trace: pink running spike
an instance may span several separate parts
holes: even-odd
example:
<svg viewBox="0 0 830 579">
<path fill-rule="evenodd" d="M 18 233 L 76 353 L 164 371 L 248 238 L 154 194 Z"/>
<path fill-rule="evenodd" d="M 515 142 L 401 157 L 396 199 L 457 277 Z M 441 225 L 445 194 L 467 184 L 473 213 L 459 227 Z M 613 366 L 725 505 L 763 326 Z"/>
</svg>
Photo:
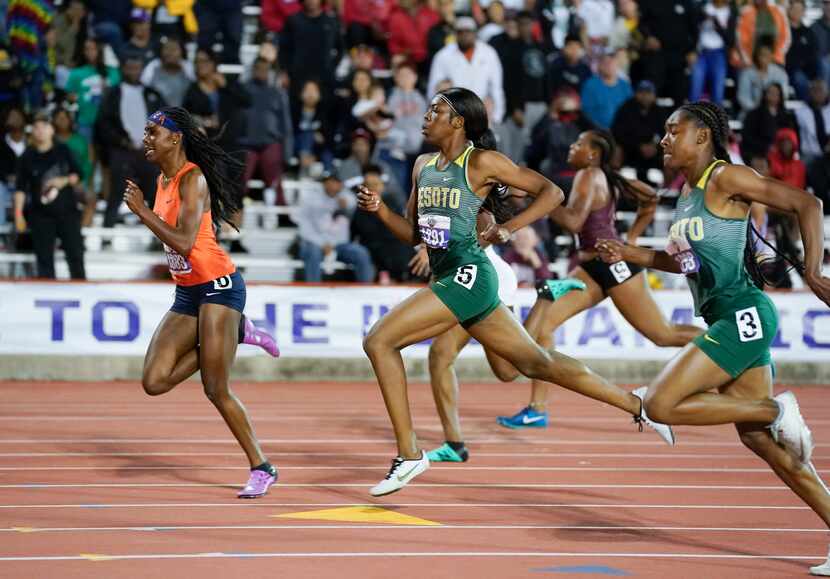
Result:
<svg viewBox="0 0 830 579">
<path fill-rule="evenodd" d="M 247 317 L 244 318 L 244 338 L 242 343 L 261 347 L 270 355 L 275 358 L 280 356 L 280 351 L 278 346 L 274 337 L 264 330 L 259 328 Z"/>
<path fill-rule="evenodd" d="M 238 493 L 238 497 L 249 499 L 262 497 L 267 493 L 269 489 L 277 480 L 276 470 L 273 475 L 267 472 L 260 470 L 252 470 L 249 479 L 244 488 Z"/>
</svg>

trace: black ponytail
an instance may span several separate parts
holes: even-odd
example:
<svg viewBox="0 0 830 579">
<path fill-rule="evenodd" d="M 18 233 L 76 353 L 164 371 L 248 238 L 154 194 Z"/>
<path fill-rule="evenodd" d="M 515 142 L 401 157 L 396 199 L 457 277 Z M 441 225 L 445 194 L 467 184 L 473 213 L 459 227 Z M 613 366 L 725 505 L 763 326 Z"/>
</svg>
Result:
<svg viewBox="0 0 830 579">
<path fill-rule="evenodd" d="M 184 150 L 187 160 L 197 165 L 206 179 L 209 192 L 211 212 L 214 226 L 218 229 L 223 221 L 238 229 L 231 219 L 235 213 L 242 209 L 244 163 L 230 155 L 209 138 L 204 130 L 183 107 L 167 107 L 160 110 L 175 123 L 182 133 Z"/>
<path fill-rule="evenodd" d="M 597 129 L 594 129 L 588 132 L 592 146 L 600 151 L 600 167 L 606 178 L 610 191 L 615 203 L 617 203 L 620 195 L 626 195 L 634 199 L 638 199 L 637 192 L 631 182 L 618 173 L 610 164 L 613 160 L 616 147 L 615 141 L 611 134 L 606 131 Z"/>
<path fill-rule="evenodd" d="M 473 92 L 463 88 L 455 87 L 437 93 L 450 105 L 452 113 L 463 118 L 465 135 L 477 149 L 498 151 L 497 141 L 493 131 L 489 128 L 486 108 L 482 100 Z M 513 209 L 508 200 L 510 196 L 509 188 L 501 184 L 494 184 L 482 204 L 482 208 L 492 213 L 497 223 L 501 224 L 510 220 L 513 216 Z"/>
<path fill-rule="evenodd" d="M 776 287 L 783 283 L 784 278 L 793 268 L 801 274 L 805 270 L 802 262 L 787 255 L 771 244 L 758 232 L 749 216 L 747 221 L 746 238 L 744 253 L 744 267 L 757 288 L 762 288 L 766 285 Z M 729 132 L 729 117 L 723 108 L 714 103 L 706 101 L 699 101 L 681 106 L 678 110 L 682 111 L 687 117 L 695 121 L 699 127 L 710 129 L 713 153 L 716 158 L 730 164 L 730 157 L 727 147 Z M 759 239 L 762 243 L 771 248 L 777 257 L 770 257 L 755 251 L 755 238 Z M 766 276 L 772 272 L 779 272 L 783 269 L 783 273 L 778 281 Z M 790 266 L 782 268 L 775 264 L 781 260 Z"/>
</svg>

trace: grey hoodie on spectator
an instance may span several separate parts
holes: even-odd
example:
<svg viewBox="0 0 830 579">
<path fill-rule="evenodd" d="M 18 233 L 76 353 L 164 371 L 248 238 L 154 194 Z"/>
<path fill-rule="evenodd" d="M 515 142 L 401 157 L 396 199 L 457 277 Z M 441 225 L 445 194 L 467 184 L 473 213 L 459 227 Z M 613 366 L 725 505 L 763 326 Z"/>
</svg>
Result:
<svg viewBox="0 0 830 579">
<path fill-rule="evenodd" d="M 299 237 L 304 240 L 315 244 L 321 247 L 328 244 L 334 247 L 340 244 L 350 242 L 350 216 L 356 205 L 356 196 L 349 191 L 342 191 L 334 197 L 329 197 L 321 187 L 304 191 L 300 198 L 297 209 L 292 218 L 297 224 Z M 345 205 L 345 209 L 341 208 L 341 203 Z"/>
<path fill-rule="evenodd" d="M 405 92 L 396 87 L 392 91 L 386 107 L 395 114 L 394 124 L 389 134 L 390 139 L 407 154 L 411 155 L 420 152 L 423 140 L 421 129 L 427 106 L 425 98 L 416 90 Z"/>
<path fill-rule="evenodd" d="M 285 157 L 290 157 L 293 153 L 293 132 L 290 108 L 287 94 L 282 90 L 268 84 L 250 80 L 245 86 L 251 98 L 251 106 L 247 109 L 244 134 L 240 141 L 241 146 L 252 148 L 264 147 L 274 143 L 282 143 Z"/>
</svg>

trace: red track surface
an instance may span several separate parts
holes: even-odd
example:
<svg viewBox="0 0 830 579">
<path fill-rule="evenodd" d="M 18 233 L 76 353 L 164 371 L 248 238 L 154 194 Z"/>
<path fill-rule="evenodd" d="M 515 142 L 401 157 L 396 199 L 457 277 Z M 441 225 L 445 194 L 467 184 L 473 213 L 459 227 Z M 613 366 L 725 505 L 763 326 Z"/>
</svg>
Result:
<svg viewBox="0 0 830 579">
<path fill-rule="evenodd" d="M 472 459 L 464 465 L 435 465 L 406 489 L 383 499 L 371 499 L 366 490 L 384 475 L 394 451 L 389 423 L 375 384 L 295 384 L 237 385 L 236 392 L 246 403 L 266 452 L 281 471 L 281 481 L 264 500 L 239 501 L 235 490 L 248 476 L 242 453 L 197 385 L 188 384 L 163 397 L 150 399 L 134 384 L 1 383 L 0 415 L 0 578 L 131 578 L 332 577 L 594 577 L 616 575 L 705 579 L 727 577 L 777 578 L 807 576 L 807 567 L 825 557 L 828 536 L 820 521 L 738 442 L 731 427 L 677 428 L 678 446 L 670 450 L 650 430 L 640 434 L 625 415 L 562 390 L 552 400 L 553 427 L 542 431 L 506 431 L 495 424 L 494 415 L 515 411 L 526 397 L 526 386 L 463 385 L 462 415 Z M 369 504 L 376 505 L 441 524 L 421 527 L 279 518 L 272 515 Z M 797 388 L 801 406 L 818 442 L 830 439 L 830 400 L 820 388 Z M 442 437 L 427 385 L 412 385 L 411 392 L 417 430 L 426 448 L 439 443 Z M 819 447 L 815 453 L 817 469 L 830 468 L 830 456 Z"/>
</svg>

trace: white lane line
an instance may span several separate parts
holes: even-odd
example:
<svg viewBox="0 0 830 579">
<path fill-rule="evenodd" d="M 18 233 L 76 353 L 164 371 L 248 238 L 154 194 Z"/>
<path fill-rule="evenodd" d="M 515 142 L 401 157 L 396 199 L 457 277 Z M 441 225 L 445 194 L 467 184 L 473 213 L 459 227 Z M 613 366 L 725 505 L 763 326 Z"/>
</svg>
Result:
<svg viewBox="0 0 830 579">
<path fill-rule="evenodd" d="M 135 439 L 91 438 L 56 438 L 54 439 L 0 439 L 0 444 L 170 444 L 219 444 L 238 445 L 237 441 L 230 439 L 143 438 Z M 488 439 L 471 439 L 464 441 L 469 444 L 485 444 L 525 446 L 576 445 L 612 445 L 616 447 L 635 446 L 654 446 L 665 448 L 665 443 L 657 439 L 642 441 L 632 441 L 616 439 L 577 440 L 557 439 L 529 439 L 492 438 Z M 259 443 L 268 444 L 337 444 L 341 445 L 362 444 L 394 444 L 394 439 L 344 439 L 283 438 L 279 439 L 260 439 Z M 689 447 L 728 447 L 743 448 L 739 442 L 703 442 L 683 441 L 683 445 Z"/>
<path fill-rule="evenodd" d="M 565 467 L 481 466 L 430 466 L 430 470 L 451 471 L 484 471 L 577 472 L 585 471 L 598 472 L 668 472 L 695 473 L 699 474 L 712 473 L 763 473 L 774 474 L 770 468 L 705 468 L 637 467 L 595 467 L 587 466 Z M 91 466 L 54 466 L 16 467 L 0 467 L 0 471 L 106 471 L 110 470 L 125 471 L 178 471 L 184 469 L 191 470 L 229 470 L 246 471 L 250 468 L 245 466 L 211 465 L 183 465 L 125 466 L 113 465 Z M 388 468 L 388 465 L 352 465 L 330 466 L 319 465 L 307 466 L 288 466 L 276 464 L 280 470 L 316 471 L 321 470 L 374 470 Z"/>
<path fill-rule="evenodd" d="M 543 458 L 614 458 L 626 461 L 632 458 L 645 458 L 651 460 L 670 460 L 674 459 L 703 460 L 709 461 L 722 459 L 759 461 L 756 456 L 748 452 L 737 454 L 674 453 L 666 454 L 636 453 L 588 453 L 516 452 L 495 453 L 474 451 L 474 457 Z M 0 458 L 75 457 L 136 457 L 159 456 L 171 457 L 186 456 L 211 456 L 240 457 L 240 451 L 233 452 L 20 452 L 0 453 Z M 390 457 L 390 452 L 275 452 L 269 450 L 268 456 L 334 457 Z M 830 460 L 830 455 L 813 455 L 813 460 Z"/>
<path fill-rule="evenodd" d="M 745 560 L 824 560 L 826 555 L 754 555 L 726 553 L 713 554 L 683 553 L 635 553 L 617 552 L 611 553 L 581 552 L 478 552 L 471 552 L 279 552 L 273 553 L 251 552 L 226 553 L 222 552 L 113 555 L 94 554 L 80 555 L 31 556 L 10 556 L 0 557 L 0 562 L 47 561 L 90 561 L 95 562 L 121 560 L 174 559 L 243 558 L 393 558 L 406 557 L 419 558 L 440 557 L 487 558 L 491 557 L 578 558 L 600 558 L 607 557 L 656 559 L 699 559 L 722 560 L 736 559 Z"/>
<path fill-rule="evenodd" d="M 548 483 L 412 483 L 407 487 L 436 488 L 534 488 L 557 489 L 588 489 L 685 490 L 788 491 L 791 489 L 783 485 L 692 485 L 652 484 L 570 484 Z M 38 483 L 0 484 L 0 489 L 41 489 L 64 488 L 182 488 L 239 487 L 239 481 L 222 483 L 117 483 L 113 482 L 99 483 Z M 372 482 L 365 483 L 279 483 L 278 486 L 284 488 L 364 488 Z"/>
<path fill-rule="evenodd" d="M 666 526 L 608 526 L 554 525 L 457 525 L 451 524 L 425 525 L 385 524 L 362 524 L 334 525 L 330 524 L 282 525 L 231 525 L 209 526 L 205 525 L 179 526 L 156 525 L 151 526 L 101 527 L 22 527 L 0 528 L 0 532 L 29 534 L 34 533 L 89 532 L 111 532 L 124 531 L 129 532 L 231 530 L 298 530 L 302 529 L 341 530 L 376 530 L 397 529 L 449 530 L 545 530 L 590 531 L 617 531 L 716 532 L 777 533 L 828 533 L 827 528 L 764 528 L 742 527 L 688 527 Z"/>
<path fill-rule="evenodd" d="M 66 504 L 0 504 L 0 509 L 91 509 L 172 508 L 176 509 L 189 508 L 283 508 L 359 507 L 380 506 L 387 508 L 422 507 L 427 508 L 510 508 L 525 509 L 538 508 L 563 509 L 568 508 L 581 509 L 585 508 L 602 509 L 675 509 L 710 510 L 811 510 L 806 506 L 744 505 L 729 505 L 725 504 L 711 505 L 648 504 L 635 503 L 619 504 L 571 503 L 398 503 L 391 504 L 383 503 L 325 503 L 309 502 L 277 503 L 242 501 L 223 503 L 181 503 L 177 502 L 157 503 L 88 503 Z"/>
</svg>

